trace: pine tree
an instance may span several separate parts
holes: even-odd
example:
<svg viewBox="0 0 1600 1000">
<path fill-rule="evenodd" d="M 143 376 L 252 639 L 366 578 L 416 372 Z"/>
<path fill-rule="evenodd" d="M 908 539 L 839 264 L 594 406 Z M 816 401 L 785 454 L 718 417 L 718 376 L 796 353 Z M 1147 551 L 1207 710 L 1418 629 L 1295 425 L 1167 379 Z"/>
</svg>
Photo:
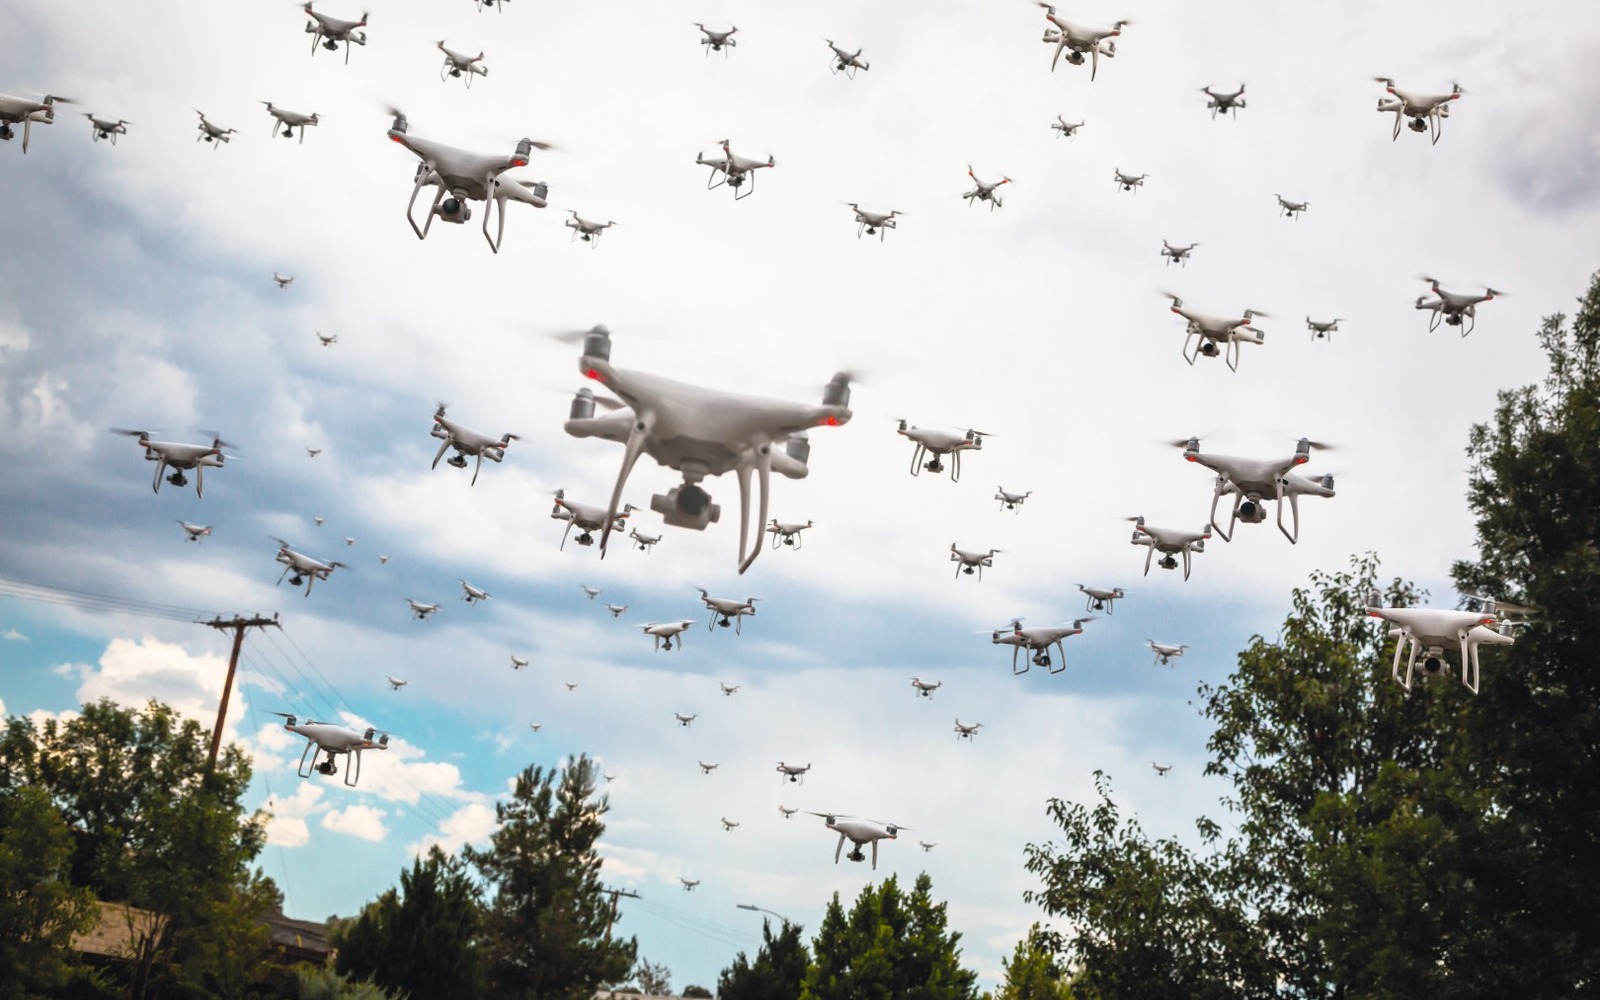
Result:
<svg viewBox="0 0 1600 1000">
<path fill-rule="evenodd" d="M 365 907 L 357 918 L 340 925 L 332 941 L 338 949 L 337 971 L 415 997 L 448 997 L 471 1000 L 485 995 L 479 943 L 483 921 L 483 908 L 479 889 L 469 876 L 465 863 L 432 846 L 425 858 L 417 858 L 410 869 L 401 871 L 399 892 L 391 888 Z"/>
<path fill-rule="evenodd" d="M 810 963 L 809 954 L 803 941 L 801 925 L 784 922 L 781 932 L 775 937 L 768 922 L 764 917 L 762 926 L 763 943 L 753 962 L 748 960 L 742 951 L 737 954 L 733 963 L 720 974 L 717 987 L 717 1000 L 792 1000 L 799 995 Z"/>
<path fill-rule="evenodd" d="M 877 886 L 867 885 L 847 917 L 835 892 L 812 948 L 814 959 L 802 985 L 801 1000 L 856 1000 L 879 997 L 900 1000 L 976 1000 L 976 974 L 960 966 L 959 933 L 948 932 L 945 904 L 932 902 L 930 876 L 920 873 L 909 896 L 903 894 L 894 875 Z"/>
</svg>

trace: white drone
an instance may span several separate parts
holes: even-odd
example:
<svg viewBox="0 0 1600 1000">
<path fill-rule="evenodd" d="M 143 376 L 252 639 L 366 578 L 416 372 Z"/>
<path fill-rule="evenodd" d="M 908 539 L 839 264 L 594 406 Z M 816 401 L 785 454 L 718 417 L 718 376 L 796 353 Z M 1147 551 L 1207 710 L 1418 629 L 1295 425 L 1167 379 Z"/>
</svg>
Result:
<svg viewBox="0 0 1600 1000">
<path fill-rule="evenodd" d="M 997 492 L 995 499 L 1000 502 L 1002 510 L 1011 510 L 1015 512 L 1021 512 L 1017 509 L 1031 496 L 1031 491 L 1023 493 L 1009 493 L 1001 487 L 997 487 Z"/>
<path fill-rule="evenodd" d="M 1025 663 L 1020 671 L 1017 667 L 1018 655 L 1025 649 L 1031 652 L 1031 664 L 1049 669 L 1050 673 L 1061 673 L 1066 667 L 1063 639 L 1083 633 L 1082 623 L 1093 619 L 1087 616 L 1059 626 L 1039 626 L 1024 628 L 1020 618 L 1014 619 L 1007 628 L 993 630 L 991 636 L 992 644 L 1005 644 L 1013 646 L 1012 670 L 1014 675 L 1026 672 L 1030 667 Z M 1053 645 L 1062 658 L 1059 666 L 1054 666 L 1049 652 Z"/>
<path fill-rule="evenodd" d="M 92 140 L 97 142 L 103 139 L 108 140 L 112 146 L 116 146 L 117 136 L 126 134 L 126 126 L 132 123 L 122 119 L 114 121 L 98 118 L 89 112 L 84 115 L 92 124 Z"/>
<path fill-rule="evenodd" d="M 794 814 L 799 811 L 797 808 L 790 808 L 779 805 L 778 808 L 784 819 L 791 819 Z"/>
<path fill-rule="evenodd" d="M 655 641 L 655 648 L 658 652 L 663 649 L 670 651 L 674 649 L 673 640 L 676 636 L 678 641 L 677 645 L 680 649 L 684 642 L 683 633 L 694 624 L 694 620 L 676 620 L 662 623 L 647 623 L 640 626 L 644 633 L 653 637 Z"/>
<path fill-rule="evenodd" d="M 1185 645 L 1177 645 L 1159 642 L 1147 639 L 1147 645 L 1155 654 L 1154 664 L 1169 667 L 1171 659 L 1182 656 L 1189 646 Z"/>
<path fill-rule="evenodd" d="M 274 271 L 271 279 L 276 283 L 280 290 L 286 290 L 293 283 L 295 279 L 293 275 L 287 276 L 281 275 Z M 335 335 L 329 342 L 335 341 L 338 337 Z M 320 332 L 317 336 L 321 337 Z"/>
<path fill-rule="evenodd" d="M 490 599 L 492 595 L 485 591 L 470 584 L 463 579 L 459 581 L 461 587 L 463 592 L 461 599 L 469 604 Z"/>
<path fill-rule="evenodd" d="M 298 586 L 303 582 L 307 588 L 304 595 L 308 597 L 316 578 L 327 580 L 335 568 L 348 568 L 346 564 L 336 561 L 323 562 L 292 549 L 287 541 L 280 539 L 273 539 L 281 545 L 274 559 L 285 565 L 285 570 L 280 575 L 278 586 L 292 573 L 291 586 Z"/>
<path fill-rule="evenodd" d="M 386 680 L 390 685 L 392 691 L 397 692 L 402 688 L 408 684 L 408 680 L 394 678 L 393 676 L 386 675 Z"/>
<path fill-rule="evenodd" d="M 910 425 L 901 418 L 897 433 L 913 441 L 916 445 L 910 465 L 910 474 L 917 477 L 923 469 L 936 474 L 944 471 L 945 467 L 941 460 L 941 456 L 950 456 L 950 474 L 953 482 L 959 481 L 961 466 L 961 452 L 968 450 L 982 450 L 984 436 L 993 436 L 985 432 L 969 428 L 963 433 L 937 429 L 922 428 Z M 925 463 L 921 462 L 925 455 L 933 456 Z"/>
<path fill-rule="evenodd" d="M 378 557 L 381 565 L 386 565 L 390 561 L 390 557 L 385 554 L 379 554 Z"/>
<path fill-rule="evenodd" d="M 176 523 L 180 524 L 186 535 L 185 542 L 199 542 L 201 538 L 212 534 L 212 527 L 205 525 L 195 525 L 179 519 Z"/>
<path fill-rule="evenodd" d="M 719 682 L 719 686 L 725 697 L 731 696 L 740 689 L 740 685 L 732 685 L 732 686 Z"/>
<path fill-rule="evenodd" d="M 874 821 L 828 813 L 808 813 L 825 819 L 825 828 L 839 833 L 840 837 L 835 854 L 835 863 L 838 863 L 845 841 L 849 839 L 854 849 L 845 857 L 854 862 L 860 862 L 867 859 L 861 848 L 870 841 L 872 848 L 872 867 L 875 871 L 879 840 L 895 840 L 899 831 L 906 828 L 893 823 L 881 824 Z"/>
<path fill-rule="evenodd" d="M 1037 0 L 1038 6 L 1044 8 L 1046 19 L 1055 27 L 1044 30 L 1043 41 L 1056 46 L 1051 67 L 1053 73 L 1064 51 L 1069 64 L 1082 66 L 1086 54 L 1091 58 L 1091 83 L 1095 78 L 1098 67 L 1098 59 L 1102 55 L 1112 59 L 1115 55 L 1115 42 L 1110 40 L 1121 35 L 1121 29 L 1131 22 L 1125 19 L 1117 21 L 1109 28 L 1091 28 L 1077 25 L 1058 16 L 1053 5 Z"/>
<path fill-rule="evenodd" d="M 1280 217 L 1285 216 L 1297 221 L 1300 214 L 1310 206 L 1308 201 L 1299 202 L 1287 200 L 1280 194 L 1274 193 L 1280 207 Z"/>
<path fill-rule="evenodd" d="M 306 2 L 302 9 L 312 19 L 305 25 L 305 32 L 314 36 L 311 51 L 313 57 L 320 42 L 328 51 L 337 51 L 341 41 L 345 47 L 345 64 L 348 64 L 351 44 L 366 46 L 366 33 L 356 30 L 367 26 L 368 14 L 364 12 L 359 21 L 351 21 L 337 18 L 314 11 L 312 3 Z"/>
<path fill-rule="evenodd" d="M 357 539 L 352 536 L 345 536 L 344 540 L 347 547 L 352 546 L 356 543 Z"/>
<path fill-rule="evenodd" d="M 309 777 L 313 770 L 327 776 L 338 773 L 335 758 L 341 754 L 350 754 L 353 762 L 346 770 L 344 784 L 349 787 L 355 787 L 359 780 L 363 750 L 388 750 L 389 734 L 379 732 L 370 726 L 361 731 L 342 725 L 311 720 L 300 723 L 295 715 L 288 713 L 272 712 L 285 719 L 283 728 L 308 739 L 296 772 L 303 778 Z M 328 754 L 326 760 L 318 763 L 316 759 L 318 751 Z"/>
<path fill-rule="evenodd" d="M 968 575 L 976 574 L 980 583 L 982 578 L 982 570 L 986 567 L 992 568 L 994 555 L 1000 554 L 1001 550 L 991 549 L 986 552 L 961 550 L 953 542 L 950 547 L 950 561 L 957 563 L 956 580 L 964 573 Z"/>
<path fill-rule="evenodd" d="M 416 620 L 425 620 L 431 615 L 440 609 L 440 605 L 434 604 L 422 603 L 410 598 L 405 598 Z"/>
<path fill-rule="evenodd" d="M 191 444 L 150 440 L 150 431 L 113 428 L 113 432 L 135 438 L 144 450 L 145 460 L 158 463 L 152 481 L 152 490 L 158 494 L 163 475 L 170 466 L 174 470 L 165 480 L 176 487 L 186 486 L 188 482 L 184 470 L 194 470 L 197 497 L 203 496 L 203 468 L 208 467 L 219 468 L 224 466 L 226 457 L 221 449 L 232 445 L 213 432 L 209 432 L 213 439 L 210 445 Z"/>
<path fill-rule="evenodd" d="M 509 442 L 520 439 L 518 435 L 511 433 L 504 434 L 497 440 L 483 435 L 447 418 L 447 405 L 439 402 L 433 417 L 433 425 L 430 436 L 440 439 L 441 443 L 430 468 L 435 469 L 447 450 L 454 449 L 456 453 L 446 463 L 460 469 L 466 469 L 468 455 L 474 456 L 475 460 L 473 475 L 469 485 L 475 485 L 482 463 L 485 458 L 497 463 L 502 462 Z"/>
<path fill-rule="evenodd" d="M 1177 262 L 1186 267 L 1187 260 L 1192 251 L 1201 244 L 1197 242 L 1183 247 L 1174 247 L 1163 238 L 1163 248 L 1160 252 L 1160 255 L 1167 258 L 1167 265 Z"/>
<path fill-rule="evenodd" d="M 525 658 L 520 657 L 515 654 L 509 654 L 512 666 L 514 670 L 519 670 L 529 665 L 529 660 Z"/>
<path fill-rule="evenodd" d="M 316 526 L 321 526 L 325 524 L 325 518 L 316 515 L 313 519 Z"/>
<path fill-rule="evenodd" d="M 213 150 L 220 149 L 221 144 L 231 142 L 231 136 L 238 130 L 231 128 L 224 128 L 209 121 L 203 113 L 195 109 L 199 117 L 197 141 L 205 141 L 213 144 Z"/>
<path fill-rule="evenodd" d="M 563 682 L 566 689 L 569 693 L 573 691 L 578 687 L 578 683 L 569 681 L 567 682 Z"/>
<path fill-rule="evenodd" d="M 463 78 L 467 88 L 471 89 L 473 76 L 487 76 L 488 68 L 483 64 L 484 54 L 481 50 L 474 58 L 447 48 L 443 39 L 435 44 L 444 56 L 444 62 L 441 68 L 441 82 L 445 81 L 447 77 Z"/>
<path fill-rule="evenodd" d="M 617 223 L 609 220 L 603 224 L 581 218 L 575 210 L 569 210 L 572 217 L 563 224 L 567 227 L 573 229 L 572 242 L 580 239 L 591 244 L 591 248 L 597 247 L 599 239 L 603 232 Z"/>
<path fill-rule="evenodd" d="M 1479 648 L 1483 643 L 1513 645 L 1512 629 L 1523 622 L 1500 621 L 1498 630 L 1493 627 L 1499 621 L 1496 602 L 1491 599 L 1474 599 L 1479 607 L 1470 611 L 1434 608 L 1405 608 L 1383 607 L 1381 595 L 1374 591 L 1368 599 L 1368 615 L 1391 623 L 1389 635 L 1397 639 L 1391 672 L 1394 679 L 1409 693 L 1418 657 L 1422 654 L 1424 675 L 1430 677 L 1441 675 L 1447 668 L 1443 653 L 1448 646 L 1456 645 L 1460 652 L 1462 682 L 1473 694 L 1478 694 L 1480 677 Z M 1401 656 L 1409 644 L 1410 653 L 1404 678 L 1399 673 Z M 1524 611 L 1529 609 L 1502 606 L 1505 610 Z"/>
<path fill-rule="evenodd" d="M 1086 611 L 1103 611 L 1108 615 L 1113 614 L 1114 600 L 1127 596 L 1122 588 L 1103 589 L 1088 587 L 1081 584 L 1077 584 L 1079 591 L 1086 595 Z"/>
<path fill-rule="evenodd" d="M 892 210 L 887 213 L 879 213 L 860 209 L 857 203 L 846 203 L 854 212 L 858 226 L 858 240 L 864 235 L 880 235 L 880 243 L 885 237 L 888 229 L 897 228 L 896 217 L 903 213 L 898 210 Z"/>
<path fill-rule="evenodd" d="M 866 71 L 870 69 L 870 64 L 860 59 L 863 49 L 858 48 L 854 53 L 850 53 L 840 48 L 831 40 L 825 39 L 826 43 L 832 51 L 833 55 L 830 61 L 831 71 L 836 74 L 843 72 L 849 79 L 854 79 L 858 71 Z"/>
<path fill-rule="evenodd" d="M 634 542 L 638 550 L 648 554 L 661 539 L 661 535 L 646 535 L 639 532 L 637 528 L 630 530 L 628 538 Z"/>
<path fill-rule="evenodd" d="M 1295 474 L 1291 471 L 1309 461 L 1311 449 L 1328 450 L 1329 445 L 1302 437 L 1297 443 L 1293 453 L 1284 458 L 1256 459 L 1201 453 L 1198 437 L 1191 437 L 1186 440 L 1170 442 L 1176 447 L 1182 447 L 1185 460 L 1204 466 L 1216 474 L 1213 499 L 1210 511 L 1210 527 L 1228 543 L 1238 523 L 1257 524 L 1266 519 L 1264 500 L 1270 498 L 1276 502 L 1278 528 L 1292 544 L 1297 543 L 1299 527 L 1298 496 L 1304 494 L 1325 497 L 1335 496 L 1333 475 L 1325 475 L 1315 480 Z M 1233 510 L 1226 531 L 1217 521 L 1216 511 L 1221 498 L 1229 493 L 1234 496 Z M 1285 527 L 1282 515 L 1286 498 L 1292 515 L 1293 529 Z"/>
<path fill-rule="evenodd" d="M 931 852 L 932 849 L 937 846 L 937 842 L 926 842 L 918 840 L 918 846 L 926 853 Z"/>
<path fill-rule="evenodd" d="M 1081 121 L 1078 123 L 1066 123 L 1063 116 L 1058 115 L 1057 122 L 1052 124 L 1051 128 L 1061 133 L 1061 137 L 1068 138 L 1075 138 L 1077 131 L 1087 123 Z"/>
<path fill-rule="evenodd" d="M 1215 92 L 1209 86 L 1201 88 L 1201 92 L 1207 95 L 1209 99 L 1207 106 L 1211 111 L 1213 121 L 1219 113 L 1226 115 L 1231 112 L 1236 119 L 1236 110 L 1244 108 L 1248 105 L 1243 97 L 1246 85 L 1242 83 L 1236 92 Z"/>
<path fill-rule="evenodd" d="M 686 728 L 690 726 L 693 721 L 697 718 L 697 715 L 686 715 L 674 713 L 675 717 L 681 726 Z"/>
<path fill-rule="evenodd" d="M 580 529 L 580 534 L 576 540 L 579 545 L 587 547 L 594 543 L 593 531 L 622 530 L 626 525 L 626 520 L 636 508 L 626 503 L 622 510 L 609 518 L 607 509 L 566 499 L 564 489 L 559 489 L 555 492 L 551 517 L 568 522 L 558 549 L 564 551 L 564 544 L 574 525 Z"/>
<path fill-rule="evenodd" d="M 602 588 L 592 588 L 585 584 L 579 584 L 580 588 L 585 594 L 588 599 L 592 601 L 602 592 Z"/>
<path fill-rule="evenodd" d="M 501 177 L 507 170 L 527 166 L 533 149 L 548 149 L 550 144 L 522 138 L 510 156 L 475 153 L 409 134 L 406 115 L 392 108 L 393 120 L 387 136 L 420 158 L 412 195 L 406 210 L 407 219 L 419 239 L 425 239 L 435 216 L 451 223 L 463 224 L 472 217 L 468 200 L 485 202 L 483 233 L 493 252 L 498 253 L 503 237 L 507 200 L 525 202 L 537 208 L 545 208 L 548 184 Z M 430 184 L 437 189 L 426 223 L 419 229 L 413 217 L 413 209 L 420 191 Z M 489 235 L 490 212 L 487 206 L 492 199 L 498 209 L 498 228 L 495 237 Z"/>
<path fill-rule="evenodd" d="M 911 683 L 915 690 L 917 696 L 931 699 L 933 692 L 942 686 L 942 681 L 938 682 L 925 682 L 916 677 L 911 677 Z"/>
<path fill-rule="evenodd" d="M 543 723 L 529 723 L 530 730 L 536 733 L 540 732 L 542 729 Z"/>
<path fill-rule="evenodd" d="M 320 116 L 317 112 L 309 115 L 274 106 L 270 101 L 260 101 L 275 121 L 269 132 L 269 136 L 278 134 L 279 125 L 283 128 L 281 135 L 287 139 L 295 138 L 298 129 L 299 144 L 303 144 L 306 127 L 319 125 Z"/>
<path fill-rule="evenodd" d="M 989 202 L 991 211 L 997 207 L 1001 207 L 1003 202 L 998 192 L 999 187 L 1011 183 L 1012 179 L 1005 175 L 998 181 L 986 183 L 977 178 L 969 163 L 967 173 L 975 186 L 973 190 L 962 195 L 968 202 L 970 206 L 980 201 Z"/>
<path fill-rule="evenodd" d="M 1475 327 L 1477 305 L 1509 294 L 1486 286 L 1482 295 L 1448 292 L 1441 288 L 1437 279 L 1424 276 L 1420 280 L 1428 281 L 1435 298 L 1430 300 L 1425 296 L 1419 296 L 1414 307 L 1419 310 L 1431 310 L 1433 314 L 1430 318 L 1429 332 L 1436 330 L 1441 323 L 1461 328 L 1461 336 L 1466 337 Z M 1463 319 L 1469 321 L 1463 326 Z"/>
<path fill-rule="evenodd" d="M 756 612 L 754 605 L 759 598 L 749 597 L 743 600 L 711 597 L 702 587 L 699 591 L 703 603 L 713 612 L 707 626 L 709 630 L 717 625 L 725 628 L 734 625 L 737 634 L 742 634 L 742 617 L 753 616 Z"/>
<path fill-rule="evenodd" d="M 720 821 L 725 831 L 726 832 L 730 832 L 741 824 L 738 822 L 729 820 L 725 817 L 720 817 Z"/>
<path fill-rule="evenodd" d="M 692 880 L 679 876 L 678 878 L 685 891 L 692 892 L 695 887 L 699 885 L 701 880 Z"/>
<path fill-rule="evenodd" d="M 1165 777 L 1167 773 L 1171 770 L 1173 765 L 1162 765 L 1155 762 L 1151 762 L 1151 766 L 1156 773 L 1158 777 Z"/>
<path fill-rule="evenodd" d="M 1181 298 L 1170 293 L 1161 293 L 1172 301 L 1170 311 L 1184 318 L 1187 324 L 1183 353 L 1185 360 L 1192 366 L 1200 355 L 1215 357 L 1222 354 L 1230 370 L 1238 371 L 1240 343 L 1263 344 L 1265 333 L 1249 325 L 1256 316 L 1270 318 L 1267 313 L 1247 307 L 1240 318 L 1222 317 L 1198 312 L 1184 307 Z"/>
<path fill-rule="evenodd" d="M 308 456 L 313 459 L 322 453 L 322 448 L 311 447 L 307 446 L 305 450 Z M 318 519 L 318 524 L 322 524 L 322 520 Z"/>
<path fill-rule="evenodd" d="M 1378 99 L 1377 111 L 1392 112 L 1395 117 L 1392 139 L 1397 139 L 1405 118 L 1410 118 L 1409 128 L 1418 133 L 1431 132 L 1431 142 L 1436 145 L 1442 133 L 1442 120 L 1449 116 L 1449 104 L 1459 98 L 1463 92 L 1459 84 L 1453 83 L 1450 93 L 1436 95 L 1418 94 L 1402 90 L 1396 87 L 1393 80 L 1387 77 L 1374 77 L 1376 81 L 1382 83 L 1390 97 Z"/>
<path fill-rule="evenodd" d="M 775 549 L 782 545 L 798 549 L 803 547 L 803 539 L 801 532 L 813 526 L 813 522 L 809 520 L 803 524 L 787 522 L 780 522 L 773 518 L 767 526 L 767 531 L 772 534 L 771 547 Z"/>
<path fill-rule="evenodd" d="M 1322 322 L 1312 320 L 1307 315 L 1306 320 L 1308 328 L 1311 332 L 1313 340 L 1327 338 L 1333 332 L 1337 331 L 1338 325 L 1342 318 L 1336 318 L 1330 321 Z"/>
<path fill-rule="evenodd" d="M 741 200 L 753 193 L 755 185 L 755 170 L 775 167 L 775 159 L 770 154 L 766 161 L 736 155 L 731 150 L 729 140 L 723 139 L 720 144 L 723 156 L 709 158 L 697 153 L 696 163 L 712 168 L 707 185 L 708 190 L 725 185 L 734 190 L 734 201 Z M 747 178 L 750 182 L 749 187 L 741 192 Z"/>
<path fill-rule="evenodd" d="M 1148 174 L 1133 175 L 1124 173 L 1118 168 L 1114 168 L 1114 181 L 1125 191 L 1136 193 L 1137 189 L 1143 186 Z"/>
<path fill-rule="evenodd" d="M 746 571 L 759 554 L 762 529 L 768 518 L 771 471 L 796 479 L 805 478 L 810 446 L 804 432 L 817 426 L 841 426 L 849 421 L 850 374 L 836 373 L 824 390 L 820 407 L 706 389 L 640 372 L 618 368 L 610 363 L 611 339 L 606 327 L 598 326 L 584 334 L 579 370 L 622 400 L 603 404 L 615 411 L 598 417 L 594 408 L 603 401 L 585 387 L 574 398 L 564 430 L 575 437 L 598 437 L 624 444 L 625 451 L 602 531 L 602 555 L 614 526 L 626 482 L 641 453 L 682 474 L 683 484 L 651 499 L 651 507 L 671 525 L 702 530 L 720 517 L 720 508 L 699 484 L 705 477 L 737 472 L 741 505 L 739 573 Z M 754 472 L 759 490 L 755 540 L 751 541 L 751 476 Z"/>
<path fill-rule="evenodd" d="M 953 731 L 957 733 L 959 739 L 971 741 L 976 735 L 978 730 L 982 727 L 982 723 L 963 724 L 957 716 Z"/>
<path fill-rule="evenodd" d="M 700 43 L 707 48 L 705 53 L 708 57 L 711 51 L 724 51 L 725 58 L 729 53 L 727 50 L 737 46 L 737 41 L 731 37 L 739 30 L 736 26 L 732 26 L 726 31 L 716 31 L 706 28 L 704 24 L 696 23 L 696 27 L 703 33 L 704 37 Z"/>
<path fill-rule="evenodd" d="M 54 119 L 56 102 L 75 103 L 72 99 L 56 95 L 45 95 L 40 101 L 0 94 L 0 140 L 9 141 L 15 137 L 13 126 L 21 123 L 23 130 L 22 150 L 25 155 L 30 141 L 32 124 L 52 124 Z"/>
<path fill-rule="evenodd" d="M 804 775 L 813 767 L 810 763 L 806 765 L 789 765 L 780 760 L 777 765 L 776 770 L 790 783 L 804 783 Z"/>
<path fill-rule="evenodd" d="M 1178 566 L 1177 556 L 1181 553 L 1185 581 L 1189 578 L 1191 567 L 1191 553 L 1204 552 L 1204 541 L 1212 536 L 1209 525 L 1197 532 L 1147 526 L 1143 515 L 1127 519 L 1136 523 L 1130 544 L 1146 546 L 1148 548 L 1144 574 L 1148 574 L 1155 551 L 1160 550 L 1164 557 L 1158 562 L 1162 569 L 1172 570 Z"/>
<path fill-rule="evenodd" d="M 704 775 L 709 776 L 719 767 L 719 763 L 712 763 L 708 764 L 702 761 L 697 761 L 698 764 Z"/>
<path fill-rule="evenodd" d="M 606 604 L 605 607 L 611 614 L 614 619 L 618 618 L 627 611 L 628 605 L 622 605 Z"/>
</svg>

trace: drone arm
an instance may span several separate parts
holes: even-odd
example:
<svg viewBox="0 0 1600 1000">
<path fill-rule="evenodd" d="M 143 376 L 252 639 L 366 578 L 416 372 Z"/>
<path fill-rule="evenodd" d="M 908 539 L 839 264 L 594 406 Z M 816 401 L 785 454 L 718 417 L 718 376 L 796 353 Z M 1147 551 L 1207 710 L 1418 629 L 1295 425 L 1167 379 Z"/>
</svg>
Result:
<svg viewBox="0 0 1600 1000">
<path fill-rule="evenodd" d="M 625 447 L 624 456 L 608 507 L 600 544 L 603 559 L 608 540 L 616 519 L 622 493 L 628 477 L 644 448 L 646 441 L 654 426 L 655 418 L 651 412 L 636 412 Z"/>
</svg>

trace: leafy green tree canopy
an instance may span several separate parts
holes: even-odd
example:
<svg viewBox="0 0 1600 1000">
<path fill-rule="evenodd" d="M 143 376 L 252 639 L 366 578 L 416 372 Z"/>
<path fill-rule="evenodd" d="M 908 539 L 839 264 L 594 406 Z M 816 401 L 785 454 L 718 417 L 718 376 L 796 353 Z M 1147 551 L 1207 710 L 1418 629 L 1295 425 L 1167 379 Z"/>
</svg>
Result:
<svg viewBox="0 0 1600 1000">
<path fill-rule="evenodd" d="M 480 891 L 464 862 L 434 847 L 400 874 L 400 891 L 390 889 L 364 908 L 359 916 L 338 926 L 332 942 L 338 949 L 337 968 L 342 973 L 415 997 L 451 997 L 470 1000 L 486 995 L 480 955 L 480 940 L 484 917 Z"/>
<path fill-rule="evenodd" d="M 780 932 L 774 936 L 769 922 L 764 917 L 762 929 L 763 942 L 753 961 L 748 959 L 743 951 L 737 954 L 732 964 L 720 973 L 716 995 L 721 1000 L 792 1000 L 800 994 L 810 961 L 808 950 L 802 938 L 802 925 L 784 922 Z"/>
<path fill-rule="evenodd" d="M 835 892 L 812 948 L 814 959 L 802 985 L 801 1000 L 860 1000 L 864 998 L 895 998 L 899 1000 L 975 1000 L 977 974 L 960 967 L 959 933 L 947 931 L 946 904 L 932 902 L 930 876 L 920 873 L 909 896 L 901 891 L 894 875 L 877 886 L 865 886 L 847 917 Z"/>
</svg>

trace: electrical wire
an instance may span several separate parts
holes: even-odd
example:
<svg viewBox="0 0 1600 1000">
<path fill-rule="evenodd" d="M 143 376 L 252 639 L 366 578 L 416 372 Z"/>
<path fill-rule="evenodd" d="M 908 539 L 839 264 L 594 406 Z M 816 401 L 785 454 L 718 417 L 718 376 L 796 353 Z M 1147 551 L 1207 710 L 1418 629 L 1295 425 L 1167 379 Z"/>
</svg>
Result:
<svg viewBox="0 0 1600 1000">
<path fill-rule="evenodd" d="M 125 614 L 142 617 L 197 623 L 221 617 L 218 612 L 157 603 L 74 589 L 52 587 L 4 578 L 0 578 L 0 595 L 60 606 L 68 606 L 83 610 Z"/>
</svg>

